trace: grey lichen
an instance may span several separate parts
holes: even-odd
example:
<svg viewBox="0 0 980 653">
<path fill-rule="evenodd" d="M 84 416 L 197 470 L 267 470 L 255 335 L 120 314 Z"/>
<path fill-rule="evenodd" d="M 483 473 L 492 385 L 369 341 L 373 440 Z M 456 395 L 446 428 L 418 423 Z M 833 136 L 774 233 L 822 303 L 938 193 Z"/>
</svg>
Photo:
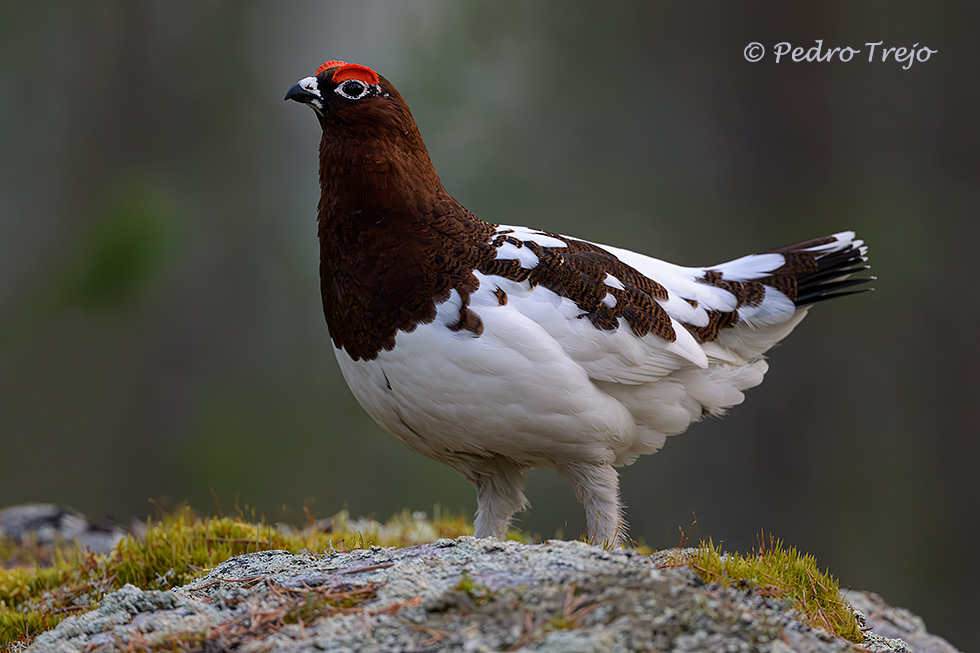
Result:
<svg viewBox="0 0 980 653">
<path fill-rule="evenodd" d="M 145 592 L 130 586 L 107 596 L 96 611 L 67 620 L 35 640 L 31 651 L 213 650 L 344 651 L 466 650 L 585 651 L 672 650 L 677 651 L 854 651 L 852 644 L 799 621 L 785 602 L 753 591 L 709 586 L 685 567 L 660 567 L 649 557 L 630 551 L 609 551 L 577 542 L 551 542 L 535 545 L 463 537 L 399 549 L 375 547 L 344 553 L 294 555 L 278 550 L 233 557 L 196 581 L 168 592 Z"/>
</svg>

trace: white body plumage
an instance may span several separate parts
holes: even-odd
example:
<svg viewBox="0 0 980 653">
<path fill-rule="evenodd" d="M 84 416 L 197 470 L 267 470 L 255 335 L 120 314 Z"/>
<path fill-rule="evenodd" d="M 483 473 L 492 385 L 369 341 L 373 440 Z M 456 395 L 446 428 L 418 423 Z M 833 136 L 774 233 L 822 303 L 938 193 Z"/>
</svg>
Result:
<svg viewBox="0 0 980 653">
<path fill-rule="evenodd" d="M 449 328 L 459 319 L 462 301 L 456 290 L 438 306 L 436 320 L 397 334 L 395 347 L 370 360 L 354 360 L 342 349 L 335 350 L 343 375 L 358 401 L 383 428 L 409 448 L 451 466 L 478 486 L 477 536 L 503 536 L 511 515 L 525 506 L 522 470 L 551 466 L 572 480 L 589 516 L 589 537 L 594 541 L 616 542 L 624 535 L 614 466 L 631 464 L 638 456 L 659 451 L 668 435 L 678 434 L 705 415 L 717 415 L 744 400 L 743 391 L 761 383 L 768 367 L 762 354 L 791 332 L 807 313 L 782 292 L 767 286 L 761 303 L 739 306 L 735 296 L 724 288 L 700 282 L 708 269 L 681 267 L 615 247 L 599 246 L 667 289 L 669 298 L 658 301 L 671 318 L 677 338 L 671 343 L 650 332 L 639 338 L 622 319 L 614 331 L 596 328 L 573 302 L 543 287 L 476 272 L 480 288 L 469 297 L 469 307 L 483 319 L 482 334 Z M 733 282 L 764 278 L 785 263 L 782 253 L 751 255 L 711 268 Z M 687 328 L 707 326 L 710 311 L 738 311 L 738 323 L 705 343 Z M 564 241 L 530 229 L 500 226 L 496 232 L 546 247 L 562 247 Z M 836 233 L 833 242 L 810 248 L 817 256 L 855 248 L 865 251 L 852 232 Z M 498 258 L 514 258 L 529 270 L 540 262 L 529 249 L 506 244 L 498 248 Z M 619 280 L 609 275 L 605 285 L 615 288 Z M 617 301 L 611 294 L 602 301 Z M 498 289 L 507 295 L 502 303 Z"/>
</svg>

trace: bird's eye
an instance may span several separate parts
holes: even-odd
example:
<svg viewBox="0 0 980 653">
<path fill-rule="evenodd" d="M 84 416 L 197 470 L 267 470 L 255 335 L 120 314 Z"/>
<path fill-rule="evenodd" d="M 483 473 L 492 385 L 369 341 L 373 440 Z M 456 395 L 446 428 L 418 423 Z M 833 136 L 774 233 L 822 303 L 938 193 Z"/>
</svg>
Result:
<svg viewBox="0 0 980 653">
<path fill-rule="evenodd" d="M 366 95 L 369 89 L 368 85 L 356 80 L 349 80 L 344 82 L 336 88 L 336 92 L 343 97 L 350 99 L 359 99 Z"/>
</svg>

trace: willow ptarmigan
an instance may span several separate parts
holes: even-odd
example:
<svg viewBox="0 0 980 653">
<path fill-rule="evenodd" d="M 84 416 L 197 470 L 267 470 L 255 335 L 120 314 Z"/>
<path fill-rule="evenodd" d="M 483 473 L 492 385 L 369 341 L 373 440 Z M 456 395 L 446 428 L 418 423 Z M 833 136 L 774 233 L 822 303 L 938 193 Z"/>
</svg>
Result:
<svg viewBox="0 0 980 653">
<path fill-rule="evenodd" d="M 484 222 L 461 205 L 441 184 L 407 104 L 390 82 L 366 66 L 333 60 L 290 88 L 285 97 L 311 106 L 320 124 L 318 225 L 322 303 L 341 370 L 356 399 L 379 425 L 408 448 L 452 467 L 477 488 L 476 536 L 503 538 L 513 515 L 526 507 L 523 471 L 551 467 L 571 481 L 586 513 L 589 541 L 614 546 L 626 536 L 616 468 L 659 450 L 670 437 L 707 415 L 719 415 L 743 400 L 743 391 L 760 384 L 767 369 L 764 353 L 790 333 L 815 302 L 850 293 L 868 278 L 847 278 L 866 269 L 865 245 L 851 231 L 799 242 L 706 268 L 682 267 L 630 251 L 531 228 Z"/>
</svg>

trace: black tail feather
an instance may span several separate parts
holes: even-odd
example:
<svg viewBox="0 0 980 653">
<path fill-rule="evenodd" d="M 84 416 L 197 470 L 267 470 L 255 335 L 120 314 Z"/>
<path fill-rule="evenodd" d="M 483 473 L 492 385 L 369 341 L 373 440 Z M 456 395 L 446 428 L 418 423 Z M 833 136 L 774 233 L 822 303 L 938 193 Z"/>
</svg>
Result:
<svg viewBox="0 0 980 653">
<path fill-rule="evenodd" d="M 865 264 L 859 264 L 848 268 L 824 270 L 823 272 L 817 272 L 807 276 L 805 281 L 806 285 L 815 285 L 825 281 L 837 279 L 847 275 L 856 274 L 860 273 L 871 268 Z"/>
<path fill-rule="evenodd" d="M 869 287 L 844 291 L 846 289 L 865 284 L 874 279 L 874 277 L 848 279 L 811 286 L 804 292 L 799 294 L 794 302 L 797 307 L 802 307 L 830 299 L 873 290 Z"/>
<path fill-rule="evenodd" d="M 801 270 L 796 274 L 796 296 L 793 301 L 798 308 L 830 299 L 871 290 L 873 288 L 855 288 L 871 282 L 875 277 L 863 274 L 871 268 L 866 263 L 865 250 L 859 241 L 843 249 L 824 254 L 797 249 L 783 249 L 783 253 L 804 252 L 812 254 L 815 268 L 811 262 L 809 269 Z"/>
</svg>

